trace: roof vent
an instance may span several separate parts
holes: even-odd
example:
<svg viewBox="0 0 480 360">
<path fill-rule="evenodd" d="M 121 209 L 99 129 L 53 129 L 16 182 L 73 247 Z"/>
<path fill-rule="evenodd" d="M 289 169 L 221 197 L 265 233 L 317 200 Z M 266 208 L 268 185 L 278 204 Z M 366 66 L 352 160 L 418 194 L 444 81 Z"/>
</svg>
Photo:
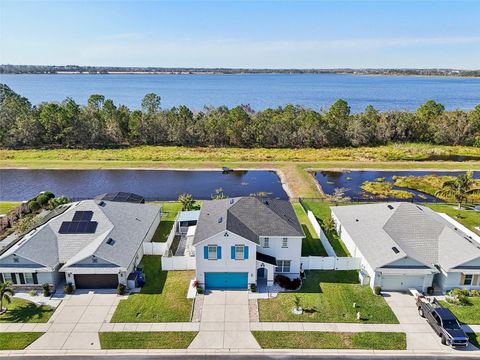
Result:
<svg viewBox="0 0 480 360">
<path fill-rule="evenodd" d="M 391 210 L 395 209 L 394 208 L 393 206 L 389 204 L 389 205 L 386 206 Z"/>
<path fill-rule="evenodd" d="M 398 254 L 400 252 L 397 247 L 392 247 L 393 252 L 396 254 Z"/>
<path fill-rule="evenodd" d="M 269 205 L 269 201 L 268 200 L 264 200 L 264 204 L 268 206 Z"/>
<path fill-rule="evenodd" d="M 99 206 L 103 207 L 107 204 L 103 201 L 100 201 L 98 204 Z"/>
<path fill-rule="evenodd" d="M 218 223 L 222 223 L 223 219 L 223 217 L 221 217 L 218 219 Z"/>
<path fill-rule="evenodd" d="M 111 238 L 109 238 L 106 242 L 107 244 L 113 246 L 115 242 L 116 241 Z"/>
<path fill-rule="evenodd" d="M 357 217 L 356 222 L 359 222 L 359 219 Z"/>
<path fill-rule="evenodd" d="M 233 204 L 234 203 L 234 199 L 232 197 L 230 200 L 230 204 Z"/>
</svg>

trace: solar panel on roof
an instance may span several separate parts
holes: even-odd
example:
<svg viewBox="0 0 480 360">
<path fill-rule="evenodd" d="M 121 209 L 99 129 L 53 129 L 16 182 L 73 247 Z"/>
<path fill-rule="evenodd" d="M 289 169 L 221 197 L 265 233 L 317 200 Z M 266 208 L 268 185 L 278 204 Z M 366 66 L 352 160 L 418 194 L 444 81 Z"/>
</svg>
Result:
<svg viewBox="0 0 480 360">
<path fill-rule="evenodd" d="M 93 216 L 93 212 L 91 211 L 76 211 L 73 217 L 73 221 L 89 221 L 91 220 Z"/>
<path fill-rule="evenodd" d="M 68 230 L 67 230 L 70 223 L 68 222 L 63 222 L 61 225 L 60 230 L 59 228 L 59 233 L 63 234 L 68 233 Z"/>
<path fill-rule="evenodd" d="M 86 228 L 88 224 L 88 222 L 82 222 L 84 221 L 80 222 L 79 221 L 78 226 L 76 232 L 79 233 L 84 233 L 86 232 Z"/>
</svg>

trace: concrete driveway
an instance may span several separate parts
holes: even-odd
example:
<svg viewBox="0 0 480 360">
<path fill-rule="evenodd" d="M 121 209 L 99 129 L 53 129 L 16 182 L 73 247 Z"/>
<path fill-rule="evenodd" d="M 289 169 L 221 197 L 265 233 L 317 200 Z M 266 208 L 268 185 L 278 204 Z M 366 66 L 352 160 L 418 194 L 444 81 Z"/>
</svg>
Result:
<svg viewBox="0 0 480 360">
<path fill-rule="evenodd" d="M 260 349 L 260 347 L 250 331 L 248 295 L 248 291 L 212 291 L 204 296 L 203 306 L 200 324 L 200 331 L 189 347 L 191 349 Z"/>
<path fill-rule="evenodd" d="M 47 325 L 46 334 L 30 345 L 27 349 L 36 350 L 81 350 L 100 349 L 100 345 L 98 336 L 98 332 L 103 324 L 109 322 L 119 302 L 123 297 L 117 295 L 112 291 L 79 291 L 72 295 L 66 295 L 63 301 L 52 316 Z"/>
<path fill-rule="evenodd" d="M 437 336 L 426 320 L 418 315 L 417 309 L 414 297 L 411 295 L 406 293 L 392 292 L 384 293 L 386 301 L 399 320 L 400 324 L 407 336 L 407 350 L 448 350 L 449 348 L 441 344 L 440 337 Z M 451 349 L 452 351 L 473 350 L 477 350 L 477 348 L 470 344 L 466 349 Z"/>
</svg>

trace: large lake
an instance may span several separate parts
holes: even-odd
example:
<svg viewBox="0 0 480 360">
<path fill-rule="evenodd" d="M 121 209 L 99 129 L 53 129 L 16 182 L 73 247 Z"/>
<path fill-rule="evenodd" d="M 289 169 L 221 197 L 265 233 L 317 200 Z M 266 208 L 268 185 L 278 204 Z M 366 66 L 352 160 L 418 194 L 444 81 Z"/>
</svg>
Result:
<svg viewBox="0 0 480 360">
<path fill-rule="evenodd" d="M 251 194 L 266 193 L 271 197 L 284 199 L 288 198 L 276 173 L 272 171 L 233 171 L 226 173 L 219 171 L 142 170 L 42 170 L 0 169 L 0 200 L 9 201 L 19 201 L 28 200 L 42 191 L 52 191 L 56 196 L 63 195 L 76 199 L 87 199 L 103 193 L 122 191 L 136 193 L 143 196 L 147 200 L 176 200 L 181 193 L 191 193 L 195 199 L 210 199 L 217 188 L 222 188 L 225 195 L 230 197 L 237 196 L 247 196 Z"/>
<path fill-rule="evenodd" d="M 442 103 L 449 109 L 470 109 L 480 103 L 480 78 L 397 76 L 370 76 L 331 74 L 252 74 L 230 75 L 142 75 L 0 75 L 0 82 L 5 83 L 35 104 L 45 101 L 60 101 L 67 97 L 71 97 L 81 104 L 85 104 L 89 96 L 94 93 L 102 94 L 118 103 L 134 108 L 139 108 L 142 98 L 146 93 L 153 92 L 162 96 L 162 106 L 167 107 L 186 105 L 197 110 L 202 110 L 204 105 L 222 105 L 233 106 L 241 104 L 249 104 L 256 110 L 293 103 L 317 109 L 327 107 L 341 97 L 349 102 L 353 112 L 362 111 L 369 103 L 381 110 L 402 109 L 413 110 L 428 99 L 433 99 Z"/>
</svg>

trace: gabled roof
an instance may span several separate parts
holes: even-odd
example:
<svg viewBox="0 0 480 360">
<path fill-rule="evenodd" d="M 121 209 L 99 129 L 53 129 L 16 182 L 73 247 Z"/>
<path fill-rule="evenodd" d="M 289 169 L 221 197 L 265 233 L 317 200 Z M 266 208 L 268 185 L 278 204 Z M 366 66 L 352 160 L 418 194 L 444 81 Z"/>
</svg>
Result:
<svg viewBox="0 0 480 360">
<path fill-rule="evenodd" d="M 193 243 L 195 244 L 226 230 L 230 231 L 258 244 L 260 236 L 288 236 L 304 237 L 303 230 L 297 218 L 293 208 L 290 202 L 284 200 L 257 198 L 259 197 L 241 197 L 236 198 L 206 201 L 202 202 L 201 210 Z"/>
<path fill-rule="evenodd" d="M 457 266 L 480 257 L 480 245 L 474 241 L 434 211 L 427 207 L 409 203 L 382 203 L 375 204 L 344 206 L 332 207 L 332 212 L 342 225 L 344 230 L 348 232 L 362 254 L 374 269 L 386 266 L 393 262 L 406 257 L 413 259 L 433 269 L 436 264 L 447 271 Z"/>
<path fill-rule="evenodd" d="M 27 234 L 20 240 L 1 253 L 0 258 L 4 258 L 13 254 L 48 267 L 54 268 L 60 264 L 72 266 L 77 262 L 94 255 L 120 267 L 128 267 L 160 211 L 160 206 L 151 205 L 106 201 L 85 200 L 71 204 L 67 210 L 38 228 Z M 94 233 L 59 233 L 62 223 L 72 221 L 76 211 L 90 211 L 94 214 L 91 220 L 98 223 Z M 113 239 L 112 245 L 107 243 L 108 239 Z"/>
</svg>

